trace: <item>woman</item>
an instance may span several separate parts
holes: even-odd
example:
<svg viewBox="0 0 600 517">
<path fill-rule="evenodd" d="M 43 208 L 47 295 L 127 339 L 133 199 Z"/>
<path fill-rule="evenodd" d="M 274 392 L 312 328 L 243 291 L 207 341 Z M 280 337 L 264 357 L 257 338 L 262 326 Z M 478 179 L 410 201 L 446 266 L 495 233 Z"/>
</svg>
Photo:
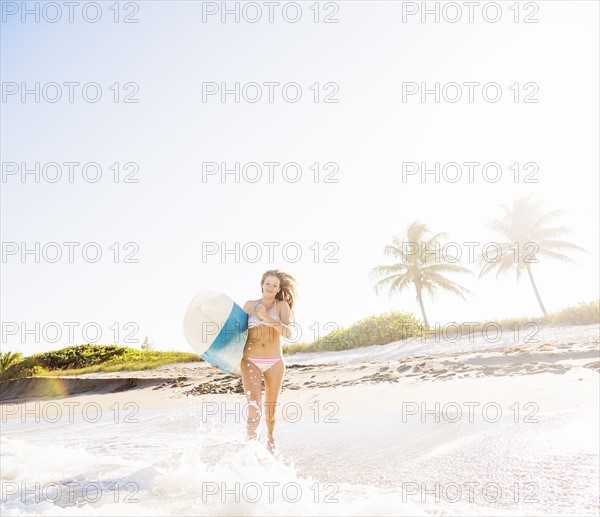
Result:
<svg viewBox="0 0 600 517">
<path fill-rule="evenodd" d="M 268 430 L 267 450 L 275 452 L 274 430 L 276 405 L 285 371 L 280 337 L 290 338 L 292 334 L 289 326 L 292 309 L 296 295 L 294 277 L 278 270 L 269 270 L 264 273 L 261 280 L 262 297 L 258 300 L 247 301 L 243 308 L 248 315 L 248 335 L 240 366 L 245 394 L 248 405 L 247 430 L 249 440 L 257 438 L 256 430 L 259 424 L 262 393 L 262 376 L 265 382 L 265 417 Z"/>
</svg>

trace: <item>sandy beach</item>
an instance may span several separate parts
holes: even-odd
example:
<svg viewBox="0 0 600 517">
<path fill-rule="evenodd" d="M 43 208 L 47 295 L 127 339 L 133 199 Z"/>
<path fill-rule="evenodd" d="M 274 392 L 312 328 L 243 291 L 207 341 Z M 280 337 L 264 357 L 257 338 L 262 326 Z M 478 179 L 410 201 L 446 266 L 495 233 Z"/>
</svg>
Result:
<svg viewBox="0 0 600 517">
<path fill-rule="evenodd" d="M 600 157 L 600 1 L 498 1 L 308 0 L 300 1 L 106 0 L 102 1 L 0 0 L 1 168 L 0 517 L 133 517 L 600 516 Z"/>
<path fill-rule="evenodd" d="M 421 354 L 413 355 L 407 342 L 332 353 L 296 355 L 286 358 L 287 367 L 277 419 L 278 452 L 272 457 L 264 448 L 264 435 L 258 444 L 244 441 L 244 401 L 240 377 L 223 374 L 203 362 L 171 365 L 148 371 L 82 375 L 76 378 L 37 378 L 1 383 L 2 406 L 3 515 L 43 513 L 51 507 L 59 514 L 109 514 L 117 509 L 133 515 L 256 515 L 261 514 L 326 515 L 547 515 L 570 514 L 593 515 L 598 513 L 598 453 L 600 376 L 598 325 L 573 329 L 569 340 L 556 328 L 536 344 L 472 342 L 465 352 L 461 343 L 445 344 L 445 353 L 431 352 L 441 344 L 420 343 Z M 304 490 L 299 502 L 275 491 L 272 502 L 266 499 L 265 485 L 258 501 L 243 492 L 244 488 L 258 483 L 293 483 Z M 33 493 L 23 497 L 23 487 L 32 482 L 32 471 L 38 482 L 63 487 L 58 502 L 35 502 Z M 101 477 L 103 490 L 99 501 L 90 501 L 82 491 L 76 504 L 64 488 L 82 485 Z M 135 483 L 137 504 L 115 503 L 109 483 Z M 46 463 L 77 453 L 76 467 L 47 472 Z M 32 448 L 44 448 L 44 470 L 27 455 Z M 54 438 L 56 450 L 50 456 L 43 444 Z M 226 489 L 234 489 L 239 482 L 238 502 Z"/>
</svg>

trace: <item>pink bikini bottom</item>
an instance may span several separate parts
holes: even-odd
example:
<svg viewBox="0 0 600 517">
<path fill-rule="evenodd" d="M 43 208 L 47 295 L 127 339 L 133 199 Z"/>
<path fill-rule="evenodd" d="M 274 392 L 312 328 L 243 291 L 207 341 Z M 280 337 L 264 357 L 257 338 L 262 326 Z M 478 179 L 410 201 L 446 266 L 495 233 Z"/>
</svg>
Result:
<svg viewBox="0 0 600 517">
<path fill-rule="evenodd" d="M 247 356 L 243 356 L 250 361 L 264 373 L 275 364 L 281 360 L 282 360 L 282 357 L 270 358 L 252 358 Z"/>
</svg>

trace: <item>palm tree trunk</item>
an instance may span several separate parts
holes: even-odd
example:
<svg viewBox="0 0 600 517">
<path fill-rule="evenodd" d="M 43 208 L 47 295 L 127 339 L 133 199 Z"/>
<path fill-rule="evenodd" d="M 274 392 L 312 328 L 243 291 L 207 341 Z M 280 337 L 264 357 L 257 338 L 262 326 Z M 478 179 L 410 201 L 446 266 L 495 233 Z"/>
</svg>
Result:
<svg viewBox="0 0 600 517">
<path fill-rule="evenodd" d="M 417 286 L 415 286 L 417 291 L 417 299 L 419 303 L 426 329 L 427 328 L 429 328 L 429 324 L 427 319 L 421 293 L 421 288 Z"/>
<path fill-rule="evenodd" d="M 530 264 L 527 264 L 527 271 L 532 285 L 537 299 L 540 306 L 545 317 L 546 315 L 547 317 L 547 312 L 542 301 L 535 282 L 531 271 Z"/>
</svg>

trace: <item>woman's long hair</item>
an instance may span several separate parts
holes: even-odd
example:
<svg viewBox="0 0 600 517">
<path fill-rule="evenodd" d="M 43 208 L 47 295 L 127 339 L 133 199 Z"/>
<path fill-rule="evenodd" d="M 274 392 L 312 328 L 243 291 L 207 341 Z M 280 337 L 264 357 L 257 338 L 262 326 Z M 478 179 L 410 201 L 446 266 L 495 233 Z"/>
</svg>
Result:
<svg viewBox="0 0 600 517">
<path fill-rule="evenodd" d="M 261 284 L 261 291 L 266 278 L 270 276 L 274 276 L 278 278 L 280 282 L 280 289 L 275 298 L 287 302 L 292 312 L 294 303 L 297 296 L 296 289 L 296 284 L 297 282 L 294 277 L 286 273 L 276 269 L 267 271 L 262 275 Z"/>
</svg>

